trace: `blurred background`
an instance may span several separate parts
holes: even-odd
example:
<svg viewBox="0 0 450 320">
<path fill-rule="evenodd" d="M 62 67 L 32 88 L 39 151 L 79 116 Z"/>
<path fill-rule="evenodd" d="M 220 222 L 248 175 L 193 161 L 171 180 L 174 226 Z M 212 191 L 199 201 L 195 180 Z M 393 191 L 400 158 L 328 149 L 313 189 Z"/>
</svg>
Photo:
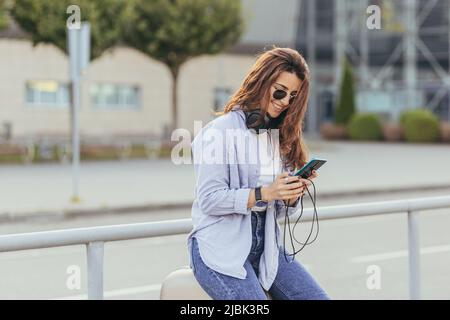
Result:
<svg viewBox="0 0 450 320">
<path fill-rule="evenodd" d="M 80 227 L 188 218 L 195 193 L 195 177 L 191 163 L 176 164 L 171 160 L 175 154 L 190 157 L 190 141 L 171 136 L 173 130 L 180 127 L 194 137 L 194 121 L 209 122 L 239 87 L 258 54 L 274 46 L 295 48 L 304 55 L 311 71 L 312 83 L 304 132 L 311 155 L 328 159 L 316 182 L 318 206 L 324 206 L 448 195 L 450 190 L 450 0 L 175 0 L 79 0 L 0 0 L 0 235 Z M 317 242 L 298 257 L 334 299 L 408 299 L 407 222 L 403 213 L 324 221 Z M 0 299 L 21 299 L 86 298 L 86 265 L 83 246 L 0 253 Z M 187 264 L 186 235 L 108 243 L 105 249 L 105 298 L 130 299 L 158 299 L 161 282 L 169 272 Z M 422 212 L 420 224 L 422 299 L 450 299 L 449 208 Z M 67 285 L 68 266 L 80 266 L 82 285 L 74 289 Z M 374 264 L 381 271 L 381 286 L 374 289 L 367 282 Z M 83 30 L 90 29 L 70 51 L 69 30 Z M 298 230 L 299 238 L 308 228 Z"/>
</svg>

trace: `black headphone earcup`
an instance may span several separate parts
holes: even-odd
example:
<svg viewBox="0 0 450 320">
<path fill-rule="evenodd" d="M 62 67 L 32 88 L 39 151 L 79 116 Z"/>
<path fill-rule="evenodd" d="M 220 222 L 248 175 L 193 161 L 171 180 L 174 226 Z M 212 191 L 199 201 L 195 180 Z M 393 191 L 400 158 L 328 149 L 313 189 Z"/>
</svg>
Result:
<svg viewBox="0 0 450 320">
<path fill-rule="evenodd" d="M 269 126 L 271 129 L 275 129 L 279 128 L 279 127 L 284 120 L 285 116 L 286 118 L 287 110 L 285 110 L 276 118 L 270 118 Z"/>
<path fill-rule="evenodd" d="M 259 130 L 268 129 L 270 128 L 270 117 L 269 119 L 267 112 L 264 118 L 262 123 L 256 124 L 260 121 L 261 115 L 260 111 L 261 110 L 258 109 L 254 110 L 245 112 L 246 118 L 246 125 L 248 129 L 252 129 L 256 131 L 257 134 L 259 134 Z"/>
</svg>

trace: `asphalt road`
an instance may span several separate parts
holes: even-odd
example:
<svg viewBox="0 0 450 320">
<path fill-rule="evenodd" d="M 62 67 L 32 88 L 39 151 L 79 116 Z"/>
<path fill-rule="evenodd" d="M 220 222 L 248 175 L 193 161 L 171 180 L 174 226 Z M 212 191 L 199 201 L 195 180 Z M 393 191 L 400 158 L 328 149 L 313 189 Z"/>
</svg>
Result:
<svg viewBox="0 0 450 320">
<path fill-rule="evenodd" d="M 321 221 L 318 241 L 303 250 L 297 257 L 307 268 L 333 299 L 408 299 L 407 221 L 406 215 L 400 213 L 381 216 Z M 84 246 L 67 247 L 0 253 L 0 299 L 84 299 L 87 290 L 86 273 L 86 250 Z M 105 246 L 104 275 L 105 299 L 158 299 L 160 284 L 168 273 L 188 263 L 185 235 L 108 243 Z M 422 290 L 422 299 L 450 299 L 450 235 L 448 231 L 450 224 L 450 209 L 423 211 L 420 217 L 420 227 Z M 191 213 L 187 210 L 176 210 L 163 212 L 133 213 L 87 217 L 68 220 L 52 221 L 43 220 L 26 223 L 9 223 L 0 225 L 0 234 L 17 233 L 91 226 L 154 221 L 187 218 Z M 450 190 L 428 192 L 369 196 L 364 197 L 318 200 L 319 206 L 443 195 L 448 195 Z M 305 229 L 299 228 L 296 235 L 299 240 L 304 236 Z M 379 282 L 373 282 L 373 269 L 379 277 Z M 75 278 L 79 269 L 80 283 L 79 290 Z"/>
<path fill-rule="evenodd" d="M 3 213 L 14 216 L 24 213 L 47 212 L 59 212 L 66 209 L 134 207 L 146 205 L 184 203 L 192 202 L 195 196 L 195 177 L 193 164 L 176 165 L 168 159 L 142 160 L 83 162 L 80 169 L 80 191 L 81 203 L 75 205 L 68 202 L 72 195 L 72 167 L 68 164 L 61 165 L 52 163 L 33 164 L 29 166 L 17 165 L 0 165 L 0 222 Z M 444 144 L 367 143 L 353 142 L 324 142 L 310 143 L 311 156 L 328 159 L 327 164 L 319 169 L 319 176 L 314 183 L 321 194 L 331 194 L 353 192 L 387 190 L 413 190 L 420 188 L 443 186 L 450 187 L 450 170 L 446 170 L 450 161 L 450 148 Z"/>
</svg>

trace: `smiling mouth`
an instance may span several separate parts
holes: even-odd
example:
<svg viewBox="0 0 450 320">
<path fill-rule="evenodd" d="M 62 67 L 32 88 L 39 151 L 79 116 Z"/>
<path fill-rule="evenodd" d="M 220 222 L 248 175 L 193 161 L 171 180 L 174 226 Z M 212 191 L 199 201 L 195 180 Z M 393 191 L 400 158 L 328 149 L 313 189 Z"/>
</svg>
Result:
<svg viewBox="0 0 450 320">
<path fill-rule="evenodd" d="M 284 108 L 277 105 L 278 104 L 273 103 L 274 106 L 277 111 L 282 111 L 283 109 Z"/>
</svg>

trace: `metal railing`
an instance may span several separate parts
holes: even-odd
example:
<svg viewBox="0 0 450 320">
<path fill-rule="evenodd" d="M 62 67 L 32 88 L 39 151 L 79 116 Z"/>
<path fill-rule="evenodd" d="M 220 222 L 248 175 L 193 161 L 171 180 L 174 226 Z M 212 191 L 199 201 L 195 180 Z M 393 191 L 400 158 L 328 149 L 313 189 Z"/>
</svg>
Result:
<svg viewBox="0 0 450 320">
<path fill-rule="evenodd" d="M 87 249 L 88 287 L 88 299 L 103 299 L 103 266 L 104 246 L 106 242 L 165 236 L 190 233 L 192 226 L 191 218 L 165 221 L 130 224 L 84 228 L 17 234 L 0 236 L 0 252 L 6 252 L 22 250 L 45 248 L 85 244 Z M 435 197 L 355 204 L 317 208 L 320 220 L 360 217 L 384 214 L 406 212 L 408 216 L 409 289 L 410 299 L 420 299 L 420 251 L 419 228 L 419 211 L 424 210 L 446 208 L 450 207 L 450 196 Z M 304 209 L 304 221 L 312 220 L 312 208 Z M 294 220 L 299 216 L 295 213 L 290 219 Z"/>
</svg>

